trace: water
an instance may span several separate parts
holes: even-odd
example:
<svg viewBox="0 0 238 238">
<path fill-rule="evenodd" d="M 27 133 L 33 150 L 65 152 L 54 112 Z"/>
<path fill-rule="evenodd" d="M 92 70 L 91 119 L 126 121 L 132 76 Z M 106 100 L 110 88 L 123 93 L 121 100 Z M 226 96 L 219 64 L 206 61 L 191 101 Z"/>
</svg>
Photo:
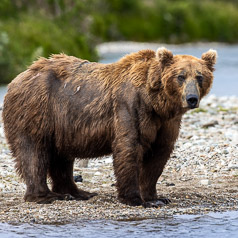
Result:
<svg viewBox="0 0 238 238">
<path fill-rule="evenodd" d="M 227 237 L 232 238 L 238 237 L 238 213 L 233 211 L 234 212 L 216 213 L 211 213 L 208 215 L 198 216 L 200 215 L 182 215 L 167 219 L 146 220 L 125 222 L 127 221 L 107 221 L 103 220 L 91 221 L 82 221 L 74 224 L 58 225 L 47 225 L 25 224 L 16 225 L 4 224 L 0 224 L 0 237 L 3 238 L 18 237 L 16 238 L 31 237 L 43 238 L 48 237 L 56 237 L 67 238 L 71 237 L 92 238 L 116 238 L 127 237 L 131 238 L 144 237 L 155 237 L 159 238 L 170 237 L 185 238 L 189 237 L 216 238 L 220 237 L 225 238 Z"/>
<path fill-rule="evenodd" d="M 0 104 L 2 104 L 4 99 L 4 95 L 5 95 L 7 91 L 7 87 L 5 86 L 0 86 Z"/>
<path fill-rule="evenodd" d="M 217 213 L 210 213 L 207 215 L 201 215 L 197 216 L 191 215 L 184 215 L 178 216 L 168 219 L 146 220 L 138 221 L 108 221 L 104 220 L 90 221 L 81 221 L 76 223 L 64 225 L 49 225 L 23 224 L 13 225 L 4 223 L 0 223 L 0 238 L 20 237 L 36 237 L 40 238 L 49 237 L 88 237 L 92 238 L 123 237 L 127 237 L 132 238 L 141 236 L 152 237 L 176 237 L 180 238 L 193 237 L 223 238 L 227 237 L 232 238 L 238 237 L 238 210 L 233 212 Z M 217 49 L 219 55 L 216 67 L 214 84 L 211 93 L 220 96 L 229 96 L 234 95 L 238 96 L 238 45 L 218 45 L 203 45 L 165 46 L 177 54 L 189 54 L 200 57 L 202 53 L 211 48 Z M 158 45 L 153 44 L 145 45 L 136 45 L 125 44 L 120 52 L 117 51 L 118 47 L 114 47 L 111 51 L 106 53 L 102 49 L 101 53 L 104 58 L 100 61 L 105 63 L 114 62 L 127 53 L 147 48 L 156 49 Z M 6 87 L 0 87 L 0 103 L 2 103 L 4 94 L 6 93 Z"/>
</svg>

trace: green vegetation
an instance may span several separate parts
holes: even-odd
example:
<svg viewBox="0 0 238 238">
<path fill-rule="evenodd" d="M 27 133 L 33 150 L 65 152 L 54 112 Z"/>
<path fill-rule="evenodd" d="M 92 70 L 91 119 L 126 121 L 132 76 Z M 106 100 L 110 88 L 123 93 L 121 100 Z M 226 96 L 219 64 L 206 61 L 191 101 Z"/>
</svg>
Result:
<svg viewBox="0 0 238 238">
<path fill-rule="evenodd" d="M 23 0 L 0 0 L 0 83 L 7 83 L 39 56 L 43 56 L 47 57 L 53 53 L 63 52 L 67 54 L 91 60 L 97 60 L 97 55 L 95 51 L 95 45 L 104 41 L 130 40 L 137 41 L 149 41 L 171 43 L 179 43 L 201 41 L 210 41 L 234 43 L 238 43 L 238 3 L 234 0 L 205 0 L 201 1 L 193 0 L 78 0 L 37 0 L 33 1 Z"/>
<path fill-rule="evenodd" d="M 201 108 L 198 108 L 194 109 L 189 113 L 193 114 L 203 112 L 201 113 L 208 112 L 206 109 Z"/>
<path fill-rule="evenodd" d="M 132 22 L 133 26 L 130 30 L 131 25 L 125 23 L 130 21 L 129 17 L 122 17 L 122 18 L 119 24 L 119 29 L 127 39 L 135 40 L 150 41 L 158 40 L 163 42 L 172 43 L 179 43 L 201 41 L 207 41 L 226 42 L 233 43 L 238 41 L 238 31 L 236 30 L 238 26 L 238 4 L 227 1 L 219 1 L 206 0 L 202 1 L 190 0 L 162 0 L 158 1 L 153 1 L 153 8 L 148 5 L 138 18 L 133 18 Z"/>
<path fill-rule="evenodd" d="M 236 112 L 238 109 L 237 107 L 225 108 L 219 105 L 218 104 L 218 108 L 217 111 L 220 112 L 226 112 L 224 113 L 231 112 Z"/>
</svg>

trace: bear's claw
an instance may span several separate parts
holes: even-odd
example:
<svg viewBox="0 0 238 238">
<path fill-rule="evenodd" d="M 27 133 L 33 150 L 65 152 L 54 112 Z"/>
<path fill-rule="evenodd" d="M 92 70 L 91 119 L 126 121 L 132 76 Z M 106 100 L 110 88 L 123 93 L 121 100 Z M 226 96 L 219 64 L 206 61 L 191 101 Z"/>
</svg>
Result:
<svg viewBox="0 0 238 238">
<path fill-rule="evenodd" d="M 168 204 L 172 201 L 170 199 L 166 198 L 162 198 L 152 201 L 148 201 L 143 203 L 143 207 L 146 208 L 157 208 Z"/>
</svg>

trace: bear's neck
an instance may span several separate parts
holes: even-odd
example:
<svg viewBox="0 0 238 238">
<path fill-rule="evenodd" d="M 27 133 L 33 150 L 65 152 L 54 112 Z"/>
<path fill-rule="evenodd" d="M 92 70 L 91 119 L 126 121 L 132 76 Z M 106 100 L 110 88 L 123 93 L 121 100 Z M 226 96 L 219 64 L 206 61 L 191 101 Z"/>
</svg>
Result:
<svg viewBox="0 0 238 238">
<path fill-rule="evenodd" d="M 184 113 L 186 113 L 187 109 L 181 108 L 181 107 L 180 103 L 176 102 L 175 102 L 168 97 L 165 93 L 163 89 L 159 89 L 158 91 L 152 92 L 149 93 L 152 106 L 154 110 L 159 117 L 164 120 L 169 120 L 175 118 L 181 118 Z"/>
</svg>

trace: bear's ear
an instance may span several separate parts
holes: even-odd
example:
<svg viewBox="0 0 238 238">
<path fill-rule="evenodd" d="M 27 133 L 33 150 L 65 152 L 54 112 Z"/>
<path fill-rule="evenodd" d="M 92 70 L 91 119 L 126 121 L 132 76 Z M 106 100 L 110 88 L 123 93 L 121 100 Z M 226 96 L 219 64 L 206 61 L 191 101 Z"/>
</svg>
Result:
<svg viewBox="0 0 238 238">
<path fill-rule="evenodd" d="M 214 64 L 216 63 L 217 55 L 217 51 L 215 50 L 210 49 L 210 50 L 202 54 L 202 55 L 201 59 L 205 61 L 206 63 L 206 64 L 211 71 L 214 71 Z"/>
<path fill-rule="evenodd" d="M 158 61 L 162 63 L 162 65 L 165 65 L 171 62 L 173 58 L 173 55 L 171 51 L 170 51 L 164 47 L 161 47 L 157 49 L 156 53 L 156 57 Z"/>
</svg>

